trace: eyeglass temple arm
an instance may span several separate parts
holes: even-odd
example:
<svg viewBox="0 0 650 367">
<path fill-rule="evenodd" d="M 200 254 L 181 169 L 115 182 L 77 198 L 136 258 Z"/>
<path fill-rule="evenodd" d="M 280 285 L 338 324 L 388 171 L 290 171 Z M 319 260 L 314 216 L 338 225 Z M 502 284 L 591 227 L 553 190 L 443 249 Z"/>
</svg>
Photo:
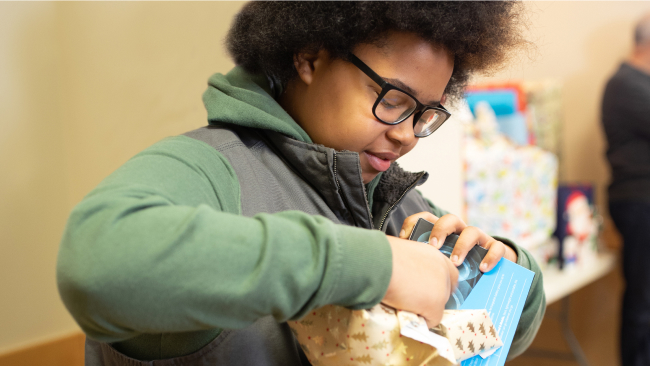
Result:
<svg viewBox="0 0 650 367">
<path fill-rule="evenodd" d="M 357 57 L 353 54 L 351 52 L 348 56 L 349 60 L 375 82 L 383 88 L 388 84 L 377 74 L 371 69 L 362 61 Z"/>
</svg>

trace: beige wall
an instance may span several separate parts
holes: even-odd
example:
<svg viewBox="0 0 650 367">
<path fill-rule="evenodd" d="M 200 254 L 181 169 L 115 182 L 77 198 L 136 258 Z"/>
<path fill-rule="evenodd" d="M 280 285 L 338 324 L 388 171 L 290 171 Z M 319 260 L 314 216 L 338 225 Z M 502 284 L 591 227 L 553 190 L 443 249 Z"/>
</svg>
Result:
<svg viewBox="0 0 650 367">
<path fill-rule="evenodd" d="M 68 210 L 64 152 L 62 141 L 64 135 L 61 128 L 57 53 L 57 37 L 54 31 L 56 7 L 55 3 L 1 3 L 0 8 L 0 170 L 0 288 L 0 351 L 15 344 L 68 331 L 74 326 L 58 298 L 55 284 L 54 261 L 57 252 L 58 242 Z"/>
<path fill-rule="evenodd" d="M 166 136 L 178 134 L 204 125 L 206 116 L 200 97 L 212 72 L 227 72 L 233 65 L 224 52 L 223 39 L 233 17 L 243 2 L 193 3 L 114 2 L 108 3 L 16 3 L 0 2 L 0 173 L 0 250 L 0 353 L 79 330 L 59 300 L 55 280 L 55 262 L 59 242 L 68 213 L 75 204 L 107 175 L 137 152 Z"/>
<path fill-rule="evenodd" d="M 180 133 L 204 125 L 205 115 L 200 98 L 210 74 L 227 71 L 232 65 L 224 53 L 223 38 L 233 16 L 242 4 L 237 2 L 165 3 L 139 2 L 83 3 L 0 3 L 0 190 L 0 353 L 16 347 L 76 330 L 76 326 L 59 301 L 54 278 L 55 259 L 59 241 L 67 215 L 73 206 L 103 178 L 137 152 L 163 137 Z M 571 180 L 590 180 L 601 184 L 606 181 L 607 171 L 602 156 L 604 145 L 598 122 L 598 103 L 603 84 L 629 49 L 632 24 L 641 13 L 650 10 L 649 3 L 598 2 L 526 3 L 534 11 L 530 24 L 531 36 L 537 44 L 537 58 L 533 63 L 526 59 L 500 74 L 498 78 L 561 78 L 565 81 L 564 176 Z M 431 138 L 430 150 L 454 149 L 448 140 Z M 457 163 L 440 160 L 442 172 L 457 172 Z M 458 199 L 446 199 L 441 199 L 457 206 Z"/>
<path fill-rule="evenodd" d="M 243 3 L 239 2 L 159 2 L 59 3 L 58 16 L 62 55 L 61 77 L 64 81 L 62 119 L 65 123 L 65 149 L 67 169 L 70 174 L 68 185 L 71 205 L 77 202 L 103 178 L 140 150 L 167 136 L 179 134 L 206 124 L 206 115 L 201 99 L 208 77 L 215 72 L 227 72 L 233 65 L 225 53 L 224 38 L 233 17 Z"/>
</svg>

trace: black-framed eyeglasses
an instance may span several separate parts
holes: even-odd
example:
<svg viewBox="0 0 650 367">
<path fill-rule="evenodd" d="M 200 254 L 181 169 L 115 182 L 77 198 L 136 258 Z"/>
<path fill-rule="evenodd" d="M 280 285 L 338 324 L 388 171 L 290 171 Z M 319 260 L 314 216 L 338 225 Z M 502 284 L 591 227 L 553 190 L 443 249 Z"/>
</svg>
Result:
<svg viewBox="0 0 650 367">
<path fill-rule="evenodd" d="M 419 138 L 429 136 L 439 128 L 451 115 L 442 105 L 436 106 L 430 106 L 422 104 L 411 94 L 387 82 L 376 73 L 356 56 L 350 53 L 348 56 L 350 62 L 356 66 L 382 88 L 373 106 L 372 111 L 375 117 L 380 121 L 389 125 L 395 125 L 400 123 L 407 119 L 414 114 L 414 130 L 415 136 Z"/>
</svg>

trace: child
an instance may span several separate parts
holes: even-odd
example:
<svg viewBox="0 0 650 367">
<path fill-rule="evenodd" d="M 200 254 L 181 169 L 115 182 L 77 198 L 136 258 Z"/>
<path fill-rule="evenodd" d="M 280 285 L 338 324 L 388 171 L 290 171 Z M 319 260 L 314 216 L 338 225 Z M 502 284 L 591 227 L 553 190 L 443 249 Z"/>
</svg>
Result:
<svg viewBox="0 0 650 367">
<path fill-rule="evenodd" d="M 522 352 L 533 339 L 546 308 L 540 270 L 527 252 L 507 241 L 495 239 L 430 203 L 413 188 L 427 180 L 427 174 L 405 172 L 394 162 L 433 132 L 451 115 L 441 103 L 460 96 L 471 72 L 501 65 L 508 50 L 522 42 L 515 28 L 520 4 L 496 2 L 411 2 L 255 2 L 245 5 L 228 34 L 227 46 L 238 66 L 225 75 L 214 74 L 203 97 L 210 125 L 160 142 L 138 154 L 109 176 L 73 210 L 63 238 L 58 263 L 59 290 L 66 305 L 87 335 L 86 364 L 239 364 L 288 365 L 306 362 L 286 323 L 328 303 L 361 310 L 382 303 L 421 314 L 432 327 L 437 324 L 458 276 L 456 267 L 475 243 L 490 249 L 481 269 L 488 272 L 503 256 L 537 272 L 511 350 L 511 356 Z M 437 222 L 429 245 L 405 240 L 419 217 Z M 449 233 L 461 234 L 451 261 L 437 250 Z"/>
</svg>

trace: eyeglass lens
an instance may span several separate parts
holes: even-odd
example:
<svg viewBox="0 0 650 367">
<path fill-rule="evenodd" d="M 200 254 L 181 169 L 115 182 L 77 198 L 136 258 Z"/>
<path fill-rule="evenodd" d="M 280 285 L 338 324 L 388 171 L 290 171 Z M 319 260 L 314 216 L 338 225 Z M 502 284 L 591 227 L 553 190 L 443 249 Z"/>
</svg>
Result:
<svg viewBox="0 0 650 367">
<path fill-rule="evenodd" d="M 396 89 L 390 89 L 376 106 L 375 111 L 376 116 L 385 123 L 393 124 L 402 121 L 412 114 L 418 105 L 415 100 L 406 94 Z M 428 109 L 420 115 L 414 127 L 415 136 L 427 136 L 438 128 L 445 118 L 442 113 L 434 109 Z"/>
<path fill-rule="evenodd" d="M 409 96 L 395 89 L 390 89 L 383 97 L 377 105 L 375 112 L 378 118 L 387 123 L 395 123 L 403 120 L 413 112 L 417 106 L 416 102 Z"/>
<path fill-rule="evenodd" d="M 427 136 L 429 135 L 439 128 L 441 124 L 445 121 L 446 117 L 443 113 L 437 110 L 433 109 L 429 109 L 423 112 L 414 126 L 414 132 L 416 136 L 421 137 Z"/>
</svg>

